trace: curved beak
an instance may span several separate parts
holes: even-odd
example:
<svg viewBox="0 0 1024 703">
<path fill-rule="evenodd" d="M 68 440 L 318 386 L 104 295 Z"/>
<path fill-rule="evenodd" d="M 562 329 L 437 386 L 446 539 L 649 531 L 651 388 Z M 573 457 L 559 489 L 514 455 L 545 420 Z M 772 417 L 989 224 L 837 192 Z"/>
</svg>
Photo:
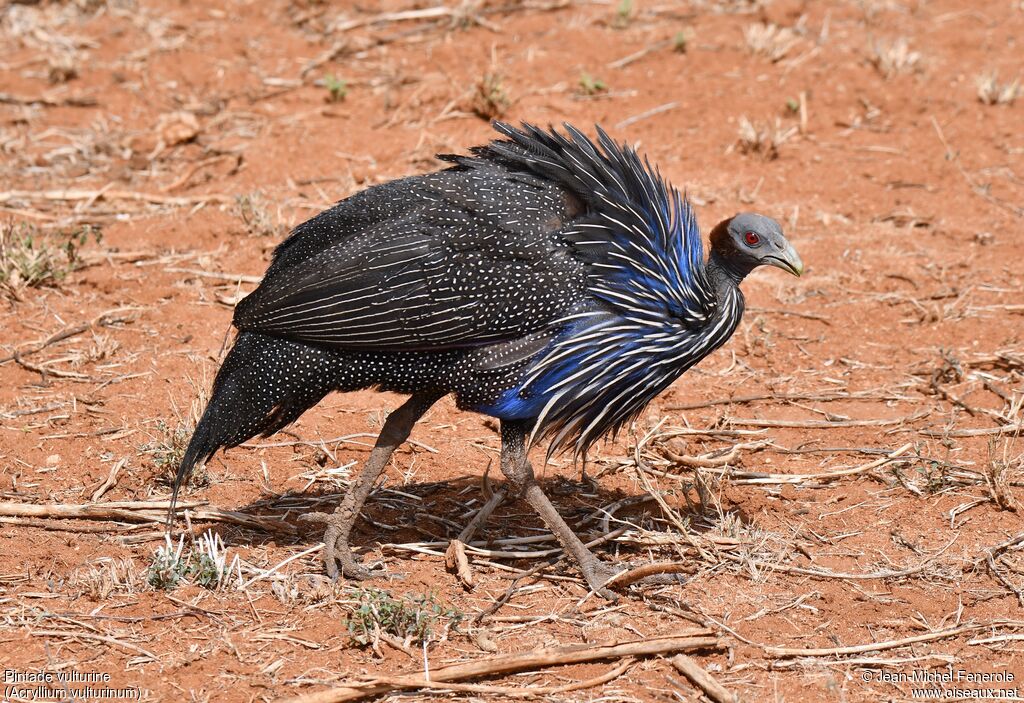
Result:
<svg viewBox="0 0 1024 703">
<path fill-rule="evenodd" d="M 764 260 L 765 264 L 777 267 L 799 277 L 804 272 L 804 265 L 799 255 L 790 243 L 787 242 L 784 248 L 777 254 L 767 255 Z"/>
</svg>

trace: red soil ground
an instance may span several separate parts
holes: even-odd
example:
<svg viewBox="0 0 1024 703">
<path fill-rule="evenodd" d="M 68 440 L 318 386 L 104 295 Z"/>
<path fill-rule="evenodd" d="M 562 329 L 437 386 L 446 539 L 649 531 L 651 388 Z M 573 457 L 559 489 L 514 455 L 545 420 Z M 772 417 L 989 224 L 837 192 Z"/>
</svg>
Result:
<svg viewBox="0 0 1024 703">
<path fill-rule="evenodd" d="M 0 321 L 0 369 L 0 669 L 110 674 L 109 687 L 136 687 L 144 700 L 265 701 L 305 694 L 367 675 L 385 675 L 546 646 L 648 639 L 706 625 L 721 638 L 722 648 L 691 653 L 723 686 L 748 701 L 909 700 L 915 685 L 892 680 L 917 672 L 1002 672 L 1014 682 L 942 684 L 946 689 L 1017 688 L 1024 677 L 1022 443 L 1024 167 L 1021 102 L 1006 101 L 1021 70 L 1024 7 L 1018 2 L 612 2 L 466 3 L 440 15 L 427 4 L 80 2 L 8 5 L 0 11 L 0 208 L 7 232 L 35 232 L 37 247 L 93 225 L 75 270 L 55 284 L 27 288 L 6 275 Z M 340 500 L 348 473 L 399 398 L 367 392 L 332 396 L 283 434 L 214 458 L 183 498 L 203 504 L 190 520 L 195 536 L 212 527 L 248 581 L 287 559 L 306 553 L 246 586 L 154 588 L 147 579 L 162 537 L 159 510 L 112 512 L 98 520 L 60 519 L 55 507 L 85 505 L 118 467 L 98 503 L 164 500 L 167 469 L 217 368 L 233 302 L 251 289 L 287 228 L 367 185 L 438 167 L 434 153 L 463 151 L 493 134 L 477 111 L 511 120 L 602 126 L 645 152 L 669 180 L 689 192 L 704 228 L 739 210 L 759 210 L 780 220 L 808 266 L 803 279 L 761 270 L 744 285 L 750 308 L 735 338 L 652 404 L 630 432 L 598 448 L 581 483 L 579 466 L 557 460 L 545 470 L 545 486 L 571 523 L 623 499 L 630 530 L 600 552 L 613 562 L 682 561 L 690 566 L 686 585 L 626 590 L 616 605 L 590 597 L 573 570 L 562 565 L 512 585 L 515 573 L 543 559 L 470 556 L 477 587 L 467 591 L 437 555 L 394 546 L 452 539 L 481 502 L 480 477 L 498 458 L 493 422 L 439 403 L 396 456 L 353 539 L 367 561 L 382 564 L 389 576 L 370 584 L 323 583 L 315 533 L 301 528 L 295 513 Z M 431 598 L 463 620 L 444 615 L 432 624 L 427 644 L 360 646 L 350 635 L 361 587 Z M 594 687 L 549 695 L 552 700 L 697 701 L 702 694 L 664 659 L 647 657 Z M 406 692 L 395 697 L 506 700 L 508 687 L 555 686 L 596 677 L 620 664 L 606 661 L 475 680 L 480 689 L 454 693 Z M 488 523 L 485 540 L 546 534 L 525 505 L 508 504 Z M 726 467 L 701 469 L 702 503 L 692 468 L 667 460 L 664 447 L 695 456 L 740 444 Z M 797 657 L 776 648 L 843 648 L 917 637 L 921 642 Z M 861 467 L 909 444 L 899 459 L 826 480 L 803 476 Z M 998 75 L 992 105 L 979 98 L 978 77 Z M 688 538 L 654 500 L 640 500 L 653 490 L 686 526 Z M 210 521 L 210 508 L 260 516 L 248 526 L 237 514 Z M 667 437 L 675 427 L 717 432 Z M 763 134 L 742 141 L 744 119 Z M 764 23 L 787 30 L 765 39 Z"/>
</svg>

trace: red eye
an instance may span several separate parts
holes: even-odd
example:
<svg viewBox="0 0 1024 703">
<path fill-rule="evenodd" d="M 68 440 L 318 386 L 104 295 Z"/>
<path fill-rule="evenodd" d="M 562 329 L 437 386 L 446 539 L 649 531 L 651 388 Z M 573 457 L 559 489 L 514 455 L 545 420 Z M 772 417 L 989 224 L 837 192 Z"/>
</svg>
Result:
<svg viewBox="0 0 1024 703">
<path fill-rule="evenodd" d="M 747 231 L 744 236 L 747 244 L 751 246 L 755 246 L 760 243 L 760 239 L 759 235 L 752 231 Z"/>
</svg>

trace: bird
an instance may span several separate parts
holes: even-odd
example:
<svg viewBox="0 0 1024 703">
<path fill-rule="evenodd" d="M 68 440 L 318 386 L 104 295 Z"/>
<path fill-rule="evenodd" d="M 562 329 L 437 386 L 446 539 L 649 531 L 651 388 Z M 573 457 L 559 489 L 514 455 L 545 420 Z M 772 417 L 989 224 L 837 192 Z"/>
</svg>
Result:
<svg viewBox="0 0 1024 703">
<path fill-rule="evenodd" d="M 334 513 L 313 513 L 303 517 L 325 525 L 323 557 L 328 576 L 360 580 L 374 574 L 356 561 L 349 544 L 353 523 L 394 450 L 406 441 L 415 423 L 442 397 L 453 394 L 458 408 L 497 418 L 501 434 L 500 467 L 515 495 L 526 500 L 577 565 L 590 589 L 602 593 L 622 568 L 597 558 L 566 523 L 538 483 L 527 453 L 533 446 L 547 444 L 546 461 L 559 452 L 582 458 L 596 442 L 629 424 L 685 371 L 723 345 L 737 329 L 745 306 L 740 281 L 762 264 L 800 276 L 804 265 L 777 221 L 759 213 L 741 212 L 711 228 L 707 258 L 692 203 L 632 147 L 615 141 L 598 125 L 596 141 L 568 123 L 560 129 L 494 122 L 498 137 L 461 155 L 438 155 L 445 168 L 370 186 L 300 224 L 277 247 L 260 285 L 236 305 L 232 322 L 238 333 L 214 380 L 209 400 L 175 474 L 171 505 L 191 471 L 219 451 L 281 430 L 330 393 L 374 389 L 409 396 L 385 421 L 370 455 Z"/>
</svg>

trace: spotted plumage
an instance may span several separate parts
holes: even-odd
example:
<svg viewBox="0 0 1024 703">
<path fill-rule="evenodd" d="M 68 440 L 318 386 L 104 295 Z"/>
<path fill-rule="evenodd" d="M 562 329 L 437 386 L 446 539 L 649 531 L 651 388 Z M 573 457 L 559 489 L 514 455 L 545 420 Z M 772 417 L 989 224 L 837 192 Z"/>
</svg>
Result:
<svg viewBox="0 0 1024 703">
<path fill-rule="evenodd" d="M 738 283 L 755 266 L 764 262 L 799 273 L 802 266 L 773 219 L 741 213 L 713 229 L 711 256 L 706 260 L 692 207 L 644 160 L 600 131 L 597 144 L 568 125 L 565 134 L 525 125 L 520 129 L 497 123 L 502 137 L 463 156 L 445 156 L 449 169 L 370 187 L 298 226 L 277 249 L 261 285 L 237 306 L 233 322 L 240 332 L 215 381 L 212 396 L 179 469 L 175 490 L 193 466 L 216 451 L 283 428 L 330 392 L 374 388 L 413 395 L 400 414 L 411 419 L 383 433 L 377 449 L 402 441 L 416 418 L 437 398 L 452 393 L 460 407 L 501 419 L 504 449 L 528 469 L 519 434 L 547 440 L 549 449 L 585 452 L 594 442 L 628 422 L 687 369 L 725 342 L 735 330 L 744 306 Z M 347 556 L 347 536 L 354 514 L 327 543 L 346 573 L 358 571 Z M 511 464 L 506 473 L 515 483 L 533 479 Z M 361 480 L 380 473 L 375 452 Z M 562 540 L 557 520 L 535 505 Z M 587 573 L 586 556 L 574 553 Z"/>
</svg>

